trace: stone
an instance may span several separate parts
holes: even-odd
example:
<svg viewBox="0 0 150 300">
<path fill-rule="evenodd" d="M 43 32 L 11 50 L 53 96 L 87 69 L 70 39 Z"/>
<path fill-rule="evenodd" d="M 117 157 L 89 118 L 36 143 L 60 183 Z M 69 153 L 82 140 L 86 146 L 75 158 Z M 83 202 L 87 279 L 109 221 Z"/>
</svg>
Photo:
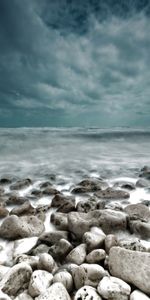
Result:
<svg viewBox="0 0 150 300">
<path fill-rule="evenodd" d="M 130 300 L 150 300 L 150 298 L 142 292 L 139 290 L 135 290 L 131 293 L 130 298 Z"/>
<path fill-rule="evenodd" d="M 131 288 L 127 283 L 120 279 L 115 277 L 109 276 L 111 277 L 106 276 L 108 277 L 104 277 L 100 282 L 97 288 L 98 292 L 104 299 L 119 300 L 128 300 L 128 298 L 131 292 Z"/>
<path fill-rule="evenodd" d="M 137 251 L 133 251 L 129 250 L 119 247 L 113 247 L 110 249 L 109 256 L 109 268 L 111 275 L 112 275 L 134 285 L 144 292 L 150 294 L 150 280 L 149 282 L 150 274 L 150 253 Z"/>
<path fill-rule="evenodd" d="M 118 245 L 119 246 L 129 250 L 136 251 L 141 251 L 146 252 L 146 248 L 138 238 L 131 238 L 133 239 L 128 239 L 124 240 L 124 239 L 119 240 Z"/>
<path fill-rule="evenodd" d="M 19 291 L 21 289 L 27 285 L 29 284 L 30 277 L 31 277 L 32 271 L 31 267 L 28 264 L 24 263 L 19 263 L 21 264 L 14 265 L 4 276 L 0 283 L 0 288 L 2 291 L 10 296 L 16 296 L 16 295 Z"/>
<path fill-rule="evenodd" d="M 74 297 L 74 300 L 93 300 L 91 299 L 96 300 L 102 300 L 102 299 L 98 293 L 97 293 L 96 289 L 90 286 L 86 285 L 82 287 L 76 292 L 76 293 Z"/>
<path fill-rule="evenodd" d="M 49 248 L 49 252 L 53 257 L 55 259 L 58 261 L 63 260 L 70 252 L 71 250 L 72 252 L 73 247 L 71 243 L 65 239 L 60 239 L 58 242 Z"/>
<path fill-rule="evenodd" d="M 118 246 L 118 241 L 116 236 L 112 234 L 108 234 L 110 235 L 107 235 L 104 242 L 105 242 L 105 249 L 107 254 L 109 254 L 110 249 L 115 246 Z"/>
<path fill-rule="evenodd" d="M 48 196 L 55 195 L 61 192 L 58 191 L 58 190 L 52 187 L 49 187 L 45 188 L 42 192 L 43 196 Z"/>
<path fill-rule="evenodd" d="M 45 228 L 43 222 L 36 217 L 34 216 L 27 216 L 19 217 L 15 215 L 13 215 L 6 217 L 6 218 L 3 222 L 0 227 L 0 236 L 7 239 L 16 239 L 23 238 L 27 237 L 38 236 L 43 232 Z"/>
<path fill-rule="evenodd" d="M 112 188 L 108 187 L 107 189 L 100 191 L 99 191 L 94 194 L 99 198 L 104 199 L 113 199 L 117 200 L 126 199 L 130 197 L 130 194 L 127 192 L 123 190 L 118 189 L 116 190 Z"/>
<path fill-rule="evenodd" d="M 43 253 L 39 255 L 38 269 L 48 271 L 50 273 L 54 274 L 58 268 L 56 263 L 51 255 L 47 253 Z"/>
<path fill-rule="evenodd" d="M 67 213 L 73 210 L 75 210 L 75 197 L 71 196 L 67 196 L 60 194 L 56 194 L 52 200 L 51 205 L 53 207 L 57 207 L 59 212 Z"/>
<path fill-rule="evenodd" d="M 143 222 L 149 222 L 150 220 L 150 211 L 148 207 L 143 204 L 139 203 L 137 204 L 131 204 L 125 207 L 124 211 L 129 215 L 130 220 L 141 220 Z"/>
<path fill-rule="evenodd" d="M 17 194 L 11 194 L 6 201 L 6 204 L 9 205 L 21 205 L 25 203 L 25 202 L 29 200 L 25 197 L 22 197 Z"/>
<path fill-rule="evenodd" d="M 89 285 L 96 288 L 99 282 L 103 277 L 108 275 L 108 272 L 104 270 L 104 268 L 98 264 L 89 264 L 85 263 L 76 268 L 72 271 L 73 280 L 74 280 L 75 287 L 77 290 L 83 286 L 85 285 Z"/>
<path fill-rule="evenodd" d="M 47 245 L 51 246 L 55 244 L 61 239 L 66 239 L 67 241 L 68 237 L 68 232 L 66 231 L 57 230 L 54 232 L 44 232 L 39 238 L 39 242 L 42 242 L 47 244 Z"/>
<path fill-rule="evenodd" d="M 82 200 L 77 203 L 76 209 L 78 212 L 82 212 L 87 213 L 94 210 L 99 209 L 104 209 L 105 207 L 105 203 L 104 201 L 100 201 L 96 198 L 92 197 L 90 199 L 86 200 Z"/>
<path fill-rule="evenodd" d="M 108 185 L 107 183 L 101 180 L 93 178 L 94 179 L 90 178 L 86 178 L 88 179 L 83 180 L 77 184 L 77 185 L 72 191 L 72 193 L 76 193 L 74 194 L 81 193 L 85 193 L 98 191 L 102 189 L 102 188 L 106 188 Z"/>
<path fill-rule="evenodd" d="M 68 218 L 66 213 L 54 212 L 56 213 L 52 213 L 51 215 L 51 219 L 50 220 L 53 225 L 55 225 L 55 227 L 59 230 L 68 230 Z"/>
<path fill-rule="evenodd" d="M 8 177 L 2 177 L 0 180 L 0 184 L 3 185 L 8 185 L 12 183 L 13 179 Z"/>
<path fill-rule="evenodd" d="M 68 262 L 73 263 L 78 265 L 82 264 L 85 260 L 86 256 L 86 244 L 80 244 L 80 245 L 74 248 L 66 257 L 66 262 Z"/>
<path fill-rule="evenodd" d="M 36 211 L 36 210 L 31 204 L 29 200 L 26 201 L 21 205 L 18 207 L 13 208 L 10 212 L 10 215 L 15 215 L 19 216 L 28 215 L 34 215 Z"/>
<path fill-rule="evenodd" d="M 139 178 L 141 179 L 138 179 L 136 183 L 136 187 L 143 188 L 149 187 L 150 185 L 149 181 L 143 178 Z"/>
<path fill-rule="evenodd" d="M 106 236 L 105 234 L 100 228 L 96 227 L 92 227 L 90 231 L 85 233 L 84 232 L 83 239 L 83 240 L 86 244 L 89 251 L 93 250 L 91 249 L 100 248 L 104 243 L 105 238 Z"/>
<path fill-rule="evenodd" d="M 117 187 L 118 189 L 118 187 L 122 189 L 126 189 L 130 191 L 131 191 L 135 189 L 135 184 L 130 182 L 124 181 L 119 181 L 115 182 L 115 183 L 113 187 L 116 188 Z"/>
<path fill-rule="evenodd" d="M 48 253 L 49 249 L 49 248 L 50 247 L 45 244 L 41 244 L 36 247 L 31 251 L 31 255 L 35 255 L 36 256 L 37 255 L 38 256 L 43 253 Z"/>
<path fill-rule="evenodd" d="M 0 264 L 0 282 L 2 280 L 4 276 L 10 269 L 10 267 Z"/>
<path fill-rule="evenodd" d="M 0 218 L 4 218 L 5 217 L 9 214 L 9 210 L 5 207 L 1 205 L 0 206 Z"/>
<path fill-rule="evenodd" d="M 148 223 L 137 220 L 138 221 L 130 221 L 129 224 L 130 231 L 131 233 L 135 233 L 137 235 L 142 239 L 149 239 L 150 237 L 150 222 Z"/>
<path fill-rule="evenodd" d="M 45 181 L 47 182 L 42 182 L 40 185 L 40 189 L 50 188 L 49 187 L 51 188 L 52 187 L 52 183 L 49 181 Z"/>
<path fill-rule="evenodd" d="M 54 284 L 56 282 L 60 282 L 64 285 L 66 289 L 69 293 L 72 292 L 73 288 L 73 280 L 71 274 L 65 270 L 61 270 L 63 271 L 58 271 L 54 276 L 53 280 Z"/>
<path fill-rule="evenodd" d="M 18 295 L 14 300 L 33 300 L 33 298 L 29 295 L 27 290 L 23 292 Z"/>
<path fill-rule="evenodd" d="M 105 259 L 106 255 L 106 254 L 105 250 L 101 249 L 96 249 L 92 251 L 86 256 L 86 262 L 91 264 L 98 263 L 99 263 Z"/>
<path fill-rule="evenodd" d="M 27 178 L 28 179 L 19 180 L 15 183 L 10 186 L 10 189 L 13 190 L 18 190 L 23 189 L 29 187 L 32 183 L 31 179 Z"/>
<path fill-rule="evenodd" d="M 0 300 L 11 300 L 13 298 L 11 298 L 6 294 L 1 291 L 0 292 Z"/>
<path fill-rule="evenodd" d="M 31 276 L 28 288 L 29 295 L 33 297 L 33 298 L 38 296 L 46 291 L 48 287 L 52 284 L 53 279 L 53 275 L 46 271 L 41 270 L 37 270 L 33 272 Z"/>
<path fill-rule="evenodd" d="M 57 299 L 64 300 L 71 300 L 71 299 L 66 289 L 62 283 L 55 283 L 51 285 L 46 291 L 46 292 L 35 298 L 35 300 L 59 300 Z"/>
<path fill-rule="evenodd" d="M 14 246 L 13 257 L 15 257 L 21 254 L 27 254 L 36 246 L 38 239 L 37 237 L 32 237 L 30 238 L 26 238 L 18 240 L 15 240 L 14 242 Z"/>
<path fill-rule="evenodd" d="M 16 264 L 21 263 L 25 263 L 31 266 L 32 269 L 37 269 L 39 261 L 39 257 L 38 256 L 34 256 L 23 254 L 21 255 L 19 255 L 15 257 L 14 261 Z"/>
</svg>

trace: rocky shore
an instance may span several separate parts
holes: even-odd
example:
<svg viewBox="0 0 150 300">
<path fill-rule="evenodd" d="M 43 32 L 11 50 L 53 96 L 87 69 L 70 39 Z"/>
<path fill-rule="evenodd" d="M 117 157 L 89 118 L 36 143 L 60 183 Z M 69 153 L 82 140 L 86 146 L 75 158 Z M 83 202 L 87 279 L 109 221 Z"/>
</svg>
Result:
<svg viewBox="0 0 150 300">
<path fill-rule="evenodd" d="M 110 185 L 107 179 L 93 177 L 85 178 L 67 190 L 57 188 L 54 175 L 49 176 L 49 180 L 35 184 L 31 178 L 19 179 L 9 176 L 0 178 L 0 217 L 1 221 L 0 230 L 0 300 L 72 300 L 100 300 L 104 299 L 113 300 L 149 300 L 150 294 L 150 200 L 142 199 L 136 203 L 131 203 L 130 198 L 135 189 L 150 189 L 150 167 L 144 167 L 139 173 L 135 182 L 119 180 Z M 38 199 L 46 199 L 46 203 L 37 205 Z"/>
</svg>

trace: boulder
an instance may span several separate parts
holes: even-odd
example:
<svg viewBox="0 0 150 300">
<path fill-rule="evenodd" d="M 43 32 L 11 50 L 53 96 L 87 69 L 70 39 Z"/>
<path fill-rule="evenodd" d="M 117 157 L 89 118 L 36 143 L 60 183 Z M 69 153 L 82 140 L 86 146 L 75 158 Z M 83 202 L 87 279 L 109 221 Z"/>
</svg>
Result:
<svg viewBox="0 0 150 300">
<path fill-rule="evenodd" d="M 55 273 L 58 268 L 56 263 L 51 255 L 47 253 L 43 253 L 39 255 L 38 269 L 48 271 L 48 272 L 53 274 L 54 273 Z"/>
<path fill-rule="evenodd" d="M 83 180 L 77 184 L 77 185 L 72 191 L 72 193 L 76 193 L 74 194 L 81 193 L 86 193 L 98 191 L 104 188 L 108 187 L 108 184 L 105 182 L 101 180 L 97 179 L 93 178 L 95 179 L 89 178 L 90 179 L 86 178 L 88 179 Z"/>
<path fill-rule="evenodd" d="M 6 218 L 3 222 L 0 227 L 0 235 L 2 238 L 11 239 L 16 239 L 23 238 L 27 237 L 38 236 L 43 232 L 45 228 L 43 222 L 36 217 L 34 216 L 27 216 L 19 217 L 15 215 L 13 215 L 6 217 Z"/>
<path fill-rule="evenodd" d="M 131 204 L 125 207 L 124 211 L 129 215 L 130 220 L 141 220 L 143 222 L 149 222 L 150 220 L 150 211 L 148 207 L 143 204 L 139 203 L 137 204 Z"/>
<path fill-rule="evenodd" d="M 51 285 L 46 291 L 46 292 L 35 298 L 35 300 L 59 300 L 57 299 L 66 300 L 71 300 L 71 299 L 66 289 L 62 283 L 55 283 Z"/>
<path fill-rule="evenodd" d="M 10 296 L 16 296 L 20 289 L 27 286 L 29 283 L 30 278 L 32 273 L 32 269 L 28 264 L 24 263 L 19 263 L 21 264 L 14 265 L 4 276 L 0 283 L 0 288 L 2 291 Z"/>
<path fill-rule="evenodd" d="M 78 265 L 82 264 L 85 260 L 86 256 L 86 244 L 80 244 L 80 245 L 74 248 L 66 257 L 66 262 L 68 262 L 73 263 Z"/>
<path fill-rule="evenodd" d="M 10 212 L 10 215 L 15 215 L 19 216 L 28 215 L 34 215 L 36 211 L 36 210 L 31 204 L 29 200 L 26 201 L 21 205 L 18 207 L 13 208 Z"/>
<path fill-rule="evenodd" d="M 75 210 L 75 198 L 72 196 L 67 196 L 60 194 L 56 194 L 52 200 L 51 206 L 53 207 L 57 207 L 58 209 L 57 211 L 64 213 L 67 213 L 71 211 Z"/>
<path fill-rule="evenodd" d="M 118 245 L 119 246 L 129 250 L 136 251 L 141 251 L 146 252 L 146 248 L 138 238 L 133 238 L 131 239 L 125 239 L 125 240 L 123 239 L 119 240 Z"/>
<path fill-rule="evenodd" d="M 45 292 L 50 285 L 52 284 L 53 279 L 53 275 L 46 271 L 41 270 L 37 270 L 33 272 L 31 276 L 28 288 L 29 295 L 34 298 Z"/>
<path fill-rule="evenodd" d="M 130 300 L 150 300 L 150 298 L 142 292 L 139 290 L 135 290 L 131 293 L 130 298 Z"/>
<path fill-rule="evenodd" d="M 19 180 L 15 183 L 10 186 L 10 189 L 13 190 L 18 190 L 23 189 L 29 187 L 32 183 L 31 179 L 27 178 L 28 179 Z"/>
<path fill-rule="evenodd" d="M 55 259 L 58 261 L 60 261 L 64 259 L 69 253 L 71 250 L 72 252 L 73 247 L 71 243 L 65 239 L 60 239 L 58 242 L 49 248 L 49 252 L 53 257 Z"/>
<path fill-rule="evenodd" d="M 41 191 L 42 190 L 46 188 L 51 188 L 52 187 L 52 183 L 49 181 L 44 181 L 46 182 L 42 182 L 39 187 L 40 187 Z"/>
<path fill-rule="evenodd" d="M 127 283 L 120 279 L 115 277 L 109 276 L 111 277 L 106 276 L 108 277 L 104 277 L 100 282 L 97 289 L 99 294 L 105 299 L 112 300 L 128 300 L 128 298 L 131 292 L 131 288 Z"/>
<path fill-rule="evenodd" d="M 65 270 L 60 270 L 62 271 L 58 271 L 54 276 L 53 280 L 54 284 L 56 282 L 60 282 L 64 285 L 66 289 L 69 293 L 72 292 L 73 288 L 73 279 L 70 273 Z"/>
<path fill-rule="evenodd" d="M 53 225 L 55 225 L 55 227 L 59 230 L 68 230 L 68 218 L 66 213 L 54 212 L 56 213 L 52 213 L 51 215 L 51 219 L 50 220 Z"/>
<path fill-rule="evenodd" d="M 114 199 L 117 200 L 126 199 L 130 197 L 130 194 L 127 192 L 123 190 L 117 189 L 118 190 L 108 187 L 107 189 L 100 191 L 96 192 L 95 194 L 98 198 L 105 199 L 112 199 L 110 200 Z"/>
<path fill-rule="evenodd" d="M 96 289 L 90 286 L 86 285 L 82 287 L 76 292 L 76 293 L 74 297 L 74 300 L 86 300 L 84 299 L 91 300 L 89 299 L 93 300 L 91 299 L 96 300 L 102 300 L 102 299 L 98 293 L 97 293 Z"/>
<path fill-rule="evenodd" d="M 37 246 L 31 251 L 31 255 L 36 255 L 34 256 L 38 255 L 38 256 L 43 253 L 48 253 L 49 249 L 49 248 L 50 247 L 45 244 L 41 244 Z"/>
<path fill-rule="evenodd" d="M 129 226 L 131 233 L 135 233 L 136 234 L 142 239 L 149 239 L 150 237 L 150 222 L 148 223 L 137 220 L 138 221 L 131 221 L 129 222 Z"/>
<path fill-rule="evenodd" d="M 149 267 L 150 263 L 150 253 L 145 252 L 133 251 L 121 248 L 122 247 L 113 247 L 110 249 L 109 256 L 109 269 L 111 274 L 125 281 L 134 285 L 146 293 L 150 294 L 150 280 L 149 282 L 150 275 L 150 271 Z"/>
<path fill-rule="evenodd" d="M 9 214 L 9 210 L 5 207 L 2 205 L 0 205 L 0 218 L 4 218 L 5 217 Z"/>
<path fill-rule="evenodd" d="M 99 263 L 105 259 L 106 255 L 106 254 L 105 250 L 101 249 L 96 249 L 92 251 L 86 256 L 86 262 L 91 264 L 92 262 L 92 264 L 97 263 Z"/>
<path fill-rule="evenodd" d="M 96 227 L 92 227 L 89 232 L 85 232 L 83 236 L 83 240 L 86 244 L 88 249 L 88 251 L 90 251 L 96 248 L 100 248 L 104 243 L 104 241 L 106 236 L 102 230 L 100 228 Z"/>
<path fill-rule="evenodd" d="M 29 200 L 25 197 L 22 197 L 17 194 L 11 194 L 6 201 L 6 204 L 9 205 L 21 205 L 25 203 L 25 202 Z"/>
<path fill-rule="evenodd" d="M 86 200 L 82 200 L 77 203 L 76 209 L 78 212 L 82 212 L 87 213 L 94 210 L 100 209 L 104 209 L 105 207 L 105 202 L 103 201 L 99 201 L 97 198 L 93 197 L 89 198 L 91 199 Z"/>
<path fill-rule="evenodd" d="M 66 239 L 67 241 L 68 237 L 68 231 L 65 231 L 57 230 L 53 232 L 44 232 L 39 238 L 39 242 L 42 242 L 50 246 L 54 245 L 55 244 L 61 239 Z"/>
</svg>

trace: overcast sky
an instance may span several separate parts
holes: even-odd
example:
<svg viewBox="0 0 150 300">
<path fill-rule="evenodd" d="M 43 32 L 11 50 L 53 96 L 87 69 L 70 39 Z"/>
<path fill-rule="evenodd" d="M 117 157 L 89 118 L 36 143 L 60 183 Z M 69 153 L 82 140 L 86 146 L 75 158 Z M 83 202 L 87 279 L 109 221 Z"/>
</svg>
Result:
<svg viewBox="0 0 150 300">
<path fill-rule="evenodd" d="M 135 127 L 150 126 L 150 0 L 142 0 L 67 0 L 0 0 L 0 126 L 12 127 L 21 126 L 84 126 L 88 127 L 95 126 L 99 127 L 128 126 Z"/>
</svg>

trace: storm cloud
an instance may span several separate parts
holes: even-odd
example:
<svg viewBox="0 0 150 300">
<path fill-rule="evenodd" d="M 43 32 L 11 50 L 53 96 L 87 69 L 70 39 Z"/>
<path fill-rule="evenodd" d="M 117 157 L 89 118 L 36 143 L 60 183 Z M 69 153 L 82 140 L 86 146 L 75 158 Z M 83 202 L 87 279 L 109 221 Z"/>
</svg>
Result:
<svg viewBox="0 0 150 300">
<path fill-rule="evenodd" d="M 0 126 L 96 126 L 106 127 L 115 126 L 149 126 L 150 104 L 150 9 L 149 1 L 114 1 L 82 0 L 59 0 L 55 1 L 41 0 L 0 0 Z"/>
</svg>

